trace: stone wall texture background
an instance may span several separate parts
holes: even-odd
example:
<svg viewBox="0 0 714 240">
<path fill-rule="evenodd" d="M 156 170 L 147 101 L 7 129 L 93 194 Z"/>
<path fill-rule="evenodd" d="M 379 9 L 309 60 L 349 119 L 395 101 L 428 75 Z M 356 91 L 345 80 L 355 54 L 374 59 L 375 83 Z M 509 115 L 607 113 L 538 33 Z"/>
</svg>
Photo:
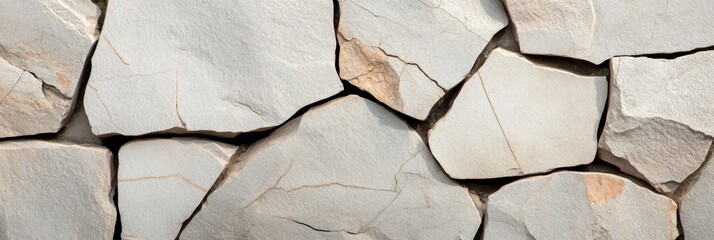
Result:
<svg viewBox="0 0 714 240">
<path fill-rule="evenodd" d="M 340 0 L 186 1 L 164 0 L 0 0 L 0 240 L 39 239 L 337 239 L 360 240 L 395 239 L 540 239 L 673 239 L 714 240 L 714 155 L 714 1 L 656 0 Z"/>
</svg>

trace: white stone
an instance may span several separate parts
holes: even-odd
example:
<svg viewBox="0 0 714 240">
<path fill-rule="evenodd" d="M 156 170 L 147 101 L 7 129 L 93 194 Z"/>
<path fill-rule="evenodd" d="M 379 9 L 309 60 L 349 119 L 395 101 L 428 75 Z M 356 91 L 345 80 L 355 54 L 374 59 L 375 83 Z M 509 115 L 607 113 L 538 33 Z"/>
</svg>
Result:
<svg viewBox="0 0 714 240">
<path fill-rule="evenodd" d="M 58 132 L 63 127 L 63 122 L 69 115 L 85 60 L 97 35 L 96 27 L 99 10 L 90 0 L 78 0 L 74 1 L 56 0 L 18 1 L 14 0 L 0 0 L 0 64 L 0 138 Z"/>
<path fill-rule="evenodd" d="M 680 52 L 714 45 L 714 1 L 692 1 L 646 0 L 617 1 L 595 0 L 586 1 L 574 0 L 505 0 L 504 2 L 517 32 L 518 42 L 523 53 L 562 56 L 586 60 L 598 65 L 614 56 Z"/>
<path fill-rule="evenodd" d="M 714 222 L 711 220 L 714 215 L 714 205 L 711 204 L 714 200 L 714 168 L 709 164 L 704 167 L 694 181 L 689 187 L 689 191 L 682 197 L 679 213 L 684 234 L 687 239 L 708 239 L 714 236 Z M 712 159 L 710 158 L 710 163 Z"/>
<path fill-rule="evenodd" d="M 102 147 L 91 147 L 43 141 L 8 141 L 0 143 L 0 239 L 112 239 L 116 218 L 116 211 L 112 199 L 114 192 L 112 186 L 112 160 L 110 151 Z"/>
<path fill-rule="evenodd" d="M 123 239 L 175 239 L 184 221 L 188 219 L 201 202 L 237 149 L 237 147 L 207 140 L 184 138 L 174 138 L 172 139 L 154 139 L 133 141 L 122 146 L 119 152 L 118 186 L 119 206 L 122 223 L 122 231 L 121 235 Z"/>
<path fill-rule="evenodd" d="M 358 0 L 340 0 L 340 17 L 338 31 L 340 35 L 340 54 L 339 65 L 341 78 L 370 93 L 381 102 L 398 111 L 420 120 L 425 119 L 433 105 L 450 89 L 462 81 L 471 69 L 477 58 L 494 34 L 507 25 L 508 19 L 499 0 L 481 0 L 477 1 L 463 0 L 376 1 Z"/>
<path fill-rule="evenodd" d="M 484 240 L 496 239 L 523 240 L 536 239 L 629 239 L 656 240 L 674 239 L 678 236 L 677 223 L 677 204 L 670 199 L 652 192 L 633 183 L 626 179 L 614 175 L 599 173 L 558 172 L 550 175 L 527 178 L 508 184 L 489 197 L 484 226 Z"/>
<path fill-rule="evenodd" d="M 609 107 L 607 119 L 599 144 L 598 156 L 602 159 L 618 166 L 626 173 L 639 177 L 653 185 L 659 191 L 665 193 L 673 192 L 681 182 L 696 170 L 704 161 L 714 135 L 714 96 L 714 82 L 712 78 L 714 74 L 714 51 L 707 51 L 672 59 L 654 59 L 642 57 L 618 57 L 611 60 L 611 75 Z"/>
<path fill-rule="evenodd" d="M 210 197 L 180 236 L 186 239 L 473 239 L 480 224 L 479 212 L 466 189 L 448 178 L 441 170 L 416 132 L 389 111 L 370 101 L 352 95 L 326 103 L 289 122 L 239 156 L 238 162 L 218 189 Z"/>
<path fill-rule="evenodd" d="M 307 0 L 303 1 L 234 1 L 182 2 L 170 0 L 145 1 L 141 0 L 109 1 L 107 15 L 95 55 L 92 60 L 93 70 L 86 93 L 85 106 L 94 133 L 101 135 L 113 134 L 134 135 L 165 131 L 174 132 L 197 131 L 231 137 L 238 133 L 268 128 L 281 124 L 301 108 L 316 101 L 333 95 L 342 90 L 334 65 L 336 44 L 333 23 L 333 7 L 330 1 Z"/>
<path fill-rule="evenodd" d="M 592 77 L 581 76 L 553 68 L 535 65 L 521 55 L 498 48 L 491 52 L 489 57 L 476 74 L 465 83 L 447 114 L 429 131 L 429 143 L 432 152 L 441 165 L 452 178 L 463 179 L 480 179 L 522 175 L 546 172 L 555 168 L 572 166 L 590 163 L 594 159 L 597 142 L 597 130 L 607 96 L 607 83 L 605 77 L 598 76 Z"/>
</svg>

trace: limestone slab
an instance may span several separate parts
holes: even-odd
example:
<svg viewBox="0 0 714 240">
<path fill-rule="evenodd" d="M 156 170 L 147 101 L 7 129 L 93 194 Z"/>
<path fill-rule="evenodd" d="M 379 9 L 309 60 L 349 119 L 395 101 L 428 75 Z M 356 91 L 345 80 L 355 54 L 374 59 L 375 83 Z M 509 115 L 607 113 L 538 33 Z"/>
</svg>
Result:
<svg viewBox="0 0 714 240">
<path fill-rule="evenodd" d="M 565 0 L 507 0 L 503 2 L 507 7 L 509 15 L 517 31 L 518 42 L 523 53 L 562 56 L 586 60 L 598 64 L 615 56 L 680 52 L 714 45 L 714 3 L 710 1 L 692 1 L 646 0 L 622 1 L 593 0 L 587 1 Z"/>
<path fill-rule="evenodd" d="M 58 132 L 64 126 L 64 121 L 70 114 L 85 60 L 98 34 L 96 28 L 99 9 L 89 0 L 66 1 L 59 0 L 18 1 L 10 0 L 0 0 L 0 64 L 0 138 Z"/>
<path fill-rule="evenodd" d="M 553 68 L 536 65 L 521 55 L 498 48 L 491 52 L 489 58 L 474 76 L 465 83 L 448 112 L 429 132 L 429 143 L 432 152 L 441 165 L 452 178 L 463 179 L 480 179 L 522 175 L 545 172 L 558 168 L 590 163 L 594 159 L 597 142 L 597 130 L 607 96 L 607 80 L 601 76 L 581 76 Z"/>
<path fill-rule="evenodd" d="M 209 196 L 207 201 L 180 236 L 186 239 L 443 239 L 473 239 L 480 224 L 479 213 L 467 190 L 450 179 L 443 173 L 416 132 L 389 111 L 370 101 L 351 95 L 324 104 L 289 122 L 239 156 L 238 161 L 219 188 Z"/>
<path fill-rule="evenodd" d="M 223 136 L 233 136 L 238 133 L 264 129 L 281 124 L 302 107 L 341 91 L 342 87 L 334 67 L 336 43 L 334 32 L 332 2 L 315 0 L 285 2 L 277 0 L 263 1 L 230 1 L 226 0 L 188 3 L 169 0 L 151 1 L 128 0 L 108 2 L 106 18 L 96 52 L 92 60 L 94 70 L 89 81 L 85 98 L 85 107 L 94 132 L 99 135 L 121 134 L 126 135 L 138 135 L 156 132 L 202 132 Z"/>
<path fill-rule="evenodd" d="M 433 0 L 405 1 L 340 0 L 340 16 L 338 29 L 340 41 L 340 77 L 368 92 L 393 109 L 420 120 L 425 119 L 434 103 L 447 91 L 462 81 L 469 72 L 481 52 L 495 33 L 507 25 L 508 19 L 499 0 L 481 0 L 477 1 L 459 0 L 431 1 Z"/>
<path fill-rule="evenodd" d="M 677 223 L 677 204 L 672 200 L 641 187 L 624 178 L 609 174 L 597 173 L 560 172 L 549 175 L 527 178 L 508 184 L 490 196 L 487 204 L 484 228 L 484 240 L 495 239 L 615 239 L 672 240 L 678 236 Z"/>
<path fill-rule="evenodd" d="M 670 193 L 702 164 L 711 145 L 714 134 L 714 97 L 711 93 L 714 89 L 714 82 L 711 81 L 714 71 L 711 67 L 714 62 L 714 51 L 706 51 L 671 59 L 655 59 L 643 57 L 619 57 L 611 59 L 610 102 L 606 121 L 599 145 L 598 154 L 600 158 L 620 167 L 623 171 L 647 181 L 662 193 Z"/>
<path fill-rule="evenodd" d="M 175 239 L 184 221 L 188 219 L 201 202 L 237 149 L 237 147 L 207 140 L 190 138 L 173 138 L 171 139 L 153 139 L 133 141 L 122 146 L 119 152 L 119 160 L 118 181 L 119 205 L 122 221 L 122 238 L 131 239 Z"/>
<path fill-rule="evenodd" d="M 112 185 L 113 172 L 112 153 L 104 147 L 92 147 L 53 142 L 32 140 L 34 141 L 12 141 L 0 142 L 0 220 L 0 239 L 112 239 L 117 215 L 112 199 L 114 192 Z"/>
<path fill-rule="evenodd" d="M 687 239 L 707 239 L 714 235 L 714 222 L 712 222 L 712 216 L 714 216 L 714 208 L 711 203 L 714 201 L 714 168 L 709 164 L 703 167 L 696 179 L 693 179 L 694 182 L 690 185 L 688 190 L 681 199 L 681 205 L 679 213 L 681 220 L 683 232 Z"/>
</svg>

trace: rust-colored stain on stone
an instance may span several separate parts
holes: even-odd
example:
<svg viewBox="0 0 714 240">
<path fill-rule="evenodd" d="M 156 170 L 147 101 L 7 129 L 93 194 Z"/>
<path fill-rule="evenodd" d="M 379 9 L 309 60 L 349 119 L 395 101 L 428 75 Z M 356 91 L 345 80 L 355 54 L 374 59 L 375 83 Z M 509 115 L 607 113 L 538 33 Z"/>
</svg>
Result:
<svg viewBox="0 0 714 240">
<path fill-rule="evenodd" d="M 609 201 L 618 197 L 622 193 L 624 184 L 624 180 L 606 176 L 600 175 L 586 175 L 585 178 L 586 191 L 588 199 L 591 202 L 599 204 L 605 204 Z"/>
<path fill-rule="evenodd" d="M 68 86 L 70 82 L 64 74 L 57 72 L 56 75 L 59 81 L 59 83 L 62 87 L 66 87 Z"/>
</svg>

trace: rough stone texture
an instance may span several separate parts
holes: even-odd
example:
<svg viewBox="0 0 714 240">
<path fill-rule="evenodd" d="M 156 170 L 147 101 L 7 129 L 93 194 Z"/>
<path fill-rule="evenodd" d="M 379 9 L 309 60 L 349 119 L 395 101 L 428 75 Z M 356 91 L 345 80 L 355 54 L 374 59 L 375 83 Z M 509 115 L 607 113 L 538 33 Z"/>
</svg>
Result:
<svg viewBox="0 0 714 240">
<path fill-rule="evenodd" d="M 714 205 L 711 204 L 714 199 L 714 167 L 711 166 L 712 157 L 710 155 L 709 162 L 700 170 L 699 174 L 689 186 L 688 192 L 682 196 L 679 214 L 686 239 L 708 239 L 714 236 L 714 223 L 711 216 L 714 216 Z"/>
<path fill-rule="evenodd" d="M 57 138 L 60 140 L 69 141 L 79 143 L 85 143 L 99 145 L 102 143 L 101 139 L 92 133 L 90 124 L 83 107 L 80 105 L 66 125 L 58 134 Z"/>
<path fill-rule="evenodd" d="M 62 0 L 46 0 L 28 1 L 0 0 L 0 64 L 0 138 L 57 132 L 63 125 L 64 119 L 69 116 L 73 99 L 76 94 L 77 85 L 88 53 L 97 36 L 96 25 L 99 9 L 89 0 L 66 1 Z"/>
<path fill-rule="evenodd" d="M 341 78 L 362 89 L 369 92 L 379 100 L 394 109 L 420 120 L 425 119 L 434 103 L 448 90 L 460 83 L 469 72 L 478 56 L 494 34 L 507 25 L 508 21 L 502 5 L 498 0 L 483 0 L 475 1 L 461 0 L 377 1 L 355 0 L 340 0 L 340 18 L 338 31 L 341 39 L 339 65 Z"/>
<path fill-rule="evenodd" d="M 123 239 L 175 239 L 178 234 L 183 222 L 188 219 L 201 202 L 237 149 L 237 147 L 207 140 L 184 138 L 156 139 L 133 141 L 122 146 L 119 153 L 118 187 L 119 199 L 119 205 L 122 221 L 122 231 L 121 235 Z"/>
<path fill-rule="evenodd" d="M 322 105 L 291 121 L 238 157 L 239 164 L 235 166 L 222 184 L 210 197 L 180 236 L 186 239 L 442 239 L 473 239 L 480 223 L 479 214 L 466 189 L 451 180 L 442 172 L 417 133 L 388 111 L 369 101 L 352 95 Z"/>
<path fill-rule="evenodd" d="M 677 223 L 677 204 L 669 198 L 654 193 L 623 178 L 609 174 L 595 173 L 560 172 L 546 176 L 531 177 L 508 184 L 495 193 L 489 196 L 484 227 L 484 239 L 508 239 L 512 240 L 523 239 L 640 239 L 647 240 L 674 239 L 678 236 Z"/>
<path fill-rule="evenodd" d="M 618 57 L 611 60 L 610 101 L 607 119 L 599 144 L 598 155 L 602 159 L 616 165 L 629 174 L 639 177 L 649 182 L 659 191 L 665 193 L 673 192 L 681 182 L 703 163 L 712 141 L 714 130 L 714 95 L 710 93 L 714 90 L 714 67 L 714 51 L 707 51 L 672 59 L 653 59 L 642 57 Z"/>
<path fill-rule="evenodd" d="M 586 1 L 538 0 L 505 0 L 509 15 L 517 31 L 518 42 L 523 53 L 563 56 L 585 60 L 598 64 L 614 56 L 677 52 L 690 50 L 714 45 L 714 5 L 714 1 L 690 1 L 650 0 L 617 1 L 597 0 Z"/>
<path fill-rule="evenodd" d="M 187 3 L 170 0 L 147 1 L 139 0 L 109 1 L 102 34 L 92 62 L 94 69 L 89 82 L 85 99 L 85 107 L 94 132 L 99 135 L 113 134 L 136 135 L 164 131 L 196 131 L 231 137 L 237 133 L 268 128 L 282 123 L 302 107 L 341 91 L 342 87 L 334 68 L 336 44 L 333 23 L 333 7 L 330 1 L 313 0 L 301 1 L 208 1 Z"/>
<path fill-rule="evenodd" d="M 604 77 L 585 77 L 556 69 L 535 65 L 519 54 L 500 49 L 493 50 L 484 64 L 474 76 L 465 83 L 448 113 L 436 123 L 429 133 L 429 143 L 432 152 L 441 165 L 451 177 L 459 179 L 479 179 L 521 175 L 544 172 L 557 168 L 590 163 L 594 159 L 597 141 L 597 129 L 607 96 L 607 83 Z"/>
<path fill-rule="evenodd" d="M 116 211 L 111 198 L 113 194 L 112 185 L 112 167 L 111 152 L 103 147 L 90 147 L 43 141 L 9 141 L 0 143 L 0 239 L 112 239 L 116 217 Z"/>
</svg>

